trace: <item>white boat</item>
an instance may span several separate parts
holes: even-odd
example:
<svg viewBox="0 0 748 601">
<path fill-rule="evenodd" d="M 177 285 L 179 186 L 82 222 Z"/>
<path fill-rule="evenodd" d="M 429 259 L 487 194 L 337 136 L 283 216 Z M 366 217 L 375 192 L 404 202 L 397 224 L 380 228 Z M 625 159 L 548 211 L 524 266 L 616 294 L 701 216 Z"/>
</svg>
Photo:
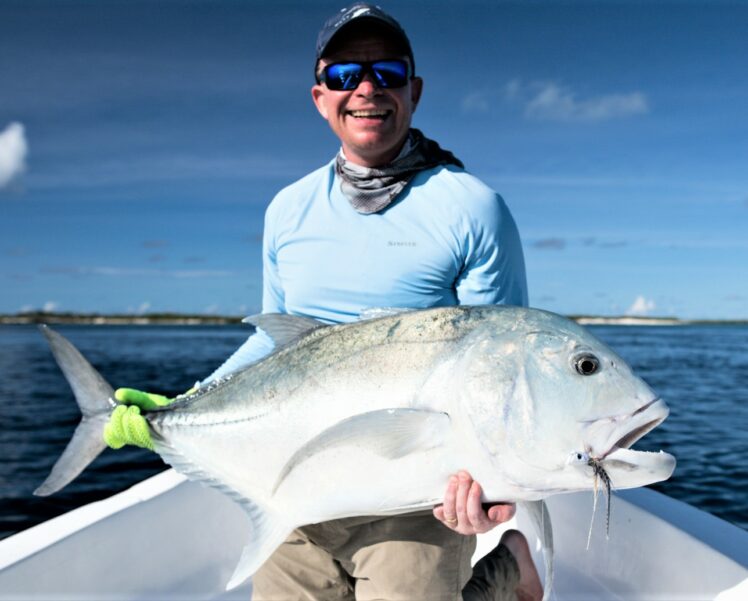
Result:
<svg viewBox="0 0 748 601">
<path fill-rule="evenodd" d="M 251 581 L 227 593 L 224 589 L 247 537 L 247 521 L 240 507 L 218 493 L 190 482 L 170 469 L 106 500 L 92 503 L 0 541 L 0 599 L 150 599 L 250 599 Z M 605 538 L 604 508 L 599 506 L 588 550 L 587 543 L 593 500 L 589 493 L 559 495 L 548 499 L 555 539 L 555 598 L 562 601 L 717 599 L 721 601 L 743 601 L 748 599 L 748 532 L 685 504 L 645 488 L 615 493 L 612 502 L 609 540 Z M 543 573 L 539 544 L 522 510 L 507 526 L 523 530 L 536 552 L 535 560 Z M 474 560 L 494 547 L 503 528 L 480 537 Z"/>
</svg>

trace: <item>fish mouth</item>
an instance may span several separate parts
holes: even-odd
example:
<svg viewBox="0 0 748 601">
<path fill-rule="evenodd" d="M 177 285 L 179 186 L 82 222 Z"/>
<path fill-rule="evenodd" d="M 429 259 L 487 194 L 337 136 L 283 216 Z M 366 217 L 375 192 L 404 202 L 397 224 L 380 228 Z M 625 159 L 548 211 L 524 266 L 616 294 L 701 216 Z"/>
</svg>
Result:
<svg viewBox="0 0 748 601">
<path fill-rule="evenodd" d="M 656 397 L 641 406 L 631 413 L 625 414 L 613 415 L 587 420 L 587 430 L 589 443 L 587 447 L 590 457 L 597 461 L 602 461 L 621 450 L 627 450 L 640 439 L 663 422 L 669 414 L 669 408 L 660 397 Z"/>
<path fill-rule="evenodd" d="M 632 450 L 631 446 L 644 436 L 663 422 L 669 414 L 669 408 L 658 396 L 627 416 L 604 418 L 620 425 L 611 431 L 604 446 L 605 451 L 601 453 L 590 453 L 594 460 L 605 469 L 617 473 L 639 471 L 648 474 L 655 482 L 669 478 L 675 467 L 675 457 L 662 451 L 652 452 Z M 619 479 L 616 488 L 623 488 L 636 485 L 623 482 Z"/>
<path fill-rule="evenodd" d="M 623 430 L 622 435 L 610 445 L 609 450 L 601 455 L 598 459 L 603 460 L 611 454 L 621 449 L 628 449 L 636 442 L 663 422 L 669 414 L 669 409 L 665 403 L 658 397 L 644 405 L 632 413 L 623 428 L 616 430 L 614 435 L 617 436 Z"/>
</svg>

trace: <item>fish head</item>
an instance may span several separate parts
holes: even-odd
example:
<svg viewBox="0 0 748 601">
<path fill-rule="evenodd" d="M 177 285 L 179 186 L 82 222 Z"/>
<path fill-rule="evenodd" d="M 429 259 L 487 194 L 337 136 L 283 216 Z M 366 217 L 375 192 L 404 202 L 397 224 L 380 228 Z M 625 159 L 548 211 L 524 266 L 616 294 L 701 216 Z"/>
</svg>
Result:
<svg viewBox="0 0 748 601">
<path fill-rule="evenodd" d="M 614 488 L 632 488 L 667 479 L 675 468 L 675 459 L 669 454 L 636 451 L 629 449 L 635 442 L 662 422 L 669 413 L 668 407 L 655 393 L 616 353 L 578 324 L 555 314 L 526 309 L 514 327 L 483 335 L 464 356 L 473 380 L 472 393 L 466 405 L 482 447 L 491 454 L 494 466 L 521 489 L 554 493 L 593 489 L 601 467 L 605 470 Z M 476 403 L 478 387 L 483 397 Z"/>
</svg>

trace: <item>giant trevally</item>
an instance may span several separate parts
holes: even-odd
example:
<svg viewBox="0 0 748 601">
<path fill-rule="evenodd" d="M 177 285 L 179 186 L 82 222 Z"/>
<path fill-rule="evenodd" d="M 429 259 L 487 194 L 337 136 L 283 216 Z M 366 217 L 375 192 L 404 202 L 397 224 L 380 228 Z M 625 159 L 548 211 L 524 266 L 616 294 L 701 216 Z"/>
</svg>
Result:
<svg viewBox="0 0 748 601">
<path fill-rule="evenodd" d="M 181 473 L 222 490 L 243 505 L 251 521 L 250 538 L 228 587 L 235 586 L 253 574 L 295 527 L 343 517 L 405 513 L 441 503 L 449 475 L 465 469 L 482 485 L 484 502 L 527 501 L 537 522 L 544 522 L 544 543 L 551 546 L 549 520 L 542 499 L 552 494 L 595 489 L 601 476 L 618 489 L 642 486 L 668 478 L 676 465 L 672 455 L 629 450 L 632 444 L 663 421 L 668 414 L 667 406 L 615 353 L 576 323 L 546 311 L 506 306 L 459 306 L 412 311 L 330 327 L 309 318 L 266 314 L 248 320 L 275 340 L 275 352 L 242 370 L 168 406 L 146 414 L 157 454 Z M 69 484 L 105 447 L 101 431 L 115 405 L 112 389 L 64 337 L 44 327 L 43 331 L 84 415 L 70 443 L 37 493 L 46 496 Z M 550 568 L 547 564 L 546 597 L 549 593 Z"/>
</svg>

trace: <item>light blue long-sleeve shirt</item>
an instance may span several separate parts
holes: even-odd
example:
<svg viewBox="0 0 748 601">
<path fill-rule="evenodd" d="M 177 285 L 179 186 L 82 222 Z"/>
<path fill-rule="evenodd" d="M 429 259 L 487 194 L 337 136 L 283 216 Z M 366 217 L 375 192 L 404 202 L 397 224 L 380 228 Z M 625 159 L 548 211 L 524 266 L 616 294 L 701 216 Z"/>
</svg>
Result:
<svg viewBox="0 0 748 601">
<path fill-rule="evenodd" d="M 330 323 L 353 322 L 364 309 L 375 307 L 400 307 L 421 308 L 461 304 L 506 304 L 527 306 L 528 298 L 523 254 L 516 225 L 502 198 L 479 180 L 462 169 L 452 166 L 440 166 L 418 173 L 393 204 L 378 214 L 358 214 L 341 191 L 333 161 L 282 190 L 273 200 L 266 211 L 263 244 L 263 313 L 285 313 L 308 316 Z M 268 353 L 273 344 L 260 332 L 252 337 L 206 381 L 232 373 Z"/>
</svg>

